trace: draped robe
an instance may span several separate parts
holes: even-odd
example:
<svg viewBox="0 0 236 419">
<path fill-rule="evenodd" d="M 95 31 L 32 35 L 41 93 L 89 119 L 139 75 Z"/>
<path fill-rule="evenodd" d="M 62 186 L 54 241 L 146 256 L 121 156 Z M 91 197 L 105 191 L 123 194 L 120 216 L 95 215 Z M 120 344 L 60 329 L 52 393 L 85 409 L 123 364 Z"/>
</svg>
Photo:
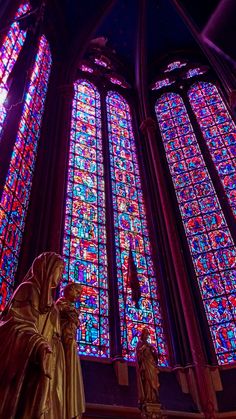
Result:
<svg viewBox="0 0 236 419">
<path fill-rule="evenodd" d="M 58 261 L 58 255 L 48 252 L 37 258 L 35 263 L 26 276 L 25 281 L 17 288 L 2 315 L 0 321 L 0 419 L 7 419 L 19 418 L 24 419 L 65 419 L 65 358 L 60 336 L 61 336 L 59 312 L 51 297 L 49 275 Z M 49 344 L 53 352 L 46 355 L 47 370 L 51 378 L 44 373 L 42 366 L 42 361 L 39 356 L 43 346 Z"/>
<path fill-rule="evenodd" d="M 140 403 L 148 402 L 153 403 L 159 403 L 159 393 L 158 395 L 159 384 L 158 375 L 159 371 L 157 365 L 157 354 L 155 349 L 152 345 L 145 341 L 140 340 L 137 345 L 136 349 L 137 369 L 137 382 L 139 398 Z"/>
</svg>

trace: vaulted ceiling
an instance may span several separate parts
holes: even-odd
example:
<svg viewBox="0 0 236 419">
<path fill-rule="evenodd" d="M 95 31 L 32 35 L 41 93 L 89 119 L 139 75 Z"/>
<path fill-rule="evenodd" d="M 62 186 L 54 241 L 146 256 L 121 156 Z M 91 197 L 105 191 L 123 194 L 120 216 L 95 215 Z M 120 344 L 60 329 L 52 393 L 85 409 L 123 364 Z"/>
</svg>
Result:
<svg viewBox="0 0 236 419">
<path fill-rule="evenodd" d="M 48 0 L 46 9 L 45 24 L 53 42 L 55 53 L 61 60 L 74 54 L 74 60 L 81 59 L 86 51 L 89 40 L 98 37 L 104 37 L 108 39 L 107 46 L 114 50 L 126 69 L 129 78 L 134 79 L 136 55 L 137 36 L 139 29 L 139 22 L 141 10 L 140 5 L 141 1 L 136 0 Z M 145 15 L 143 20 L 144 26 L 142 30 L 145 44 L 148 67 L 148 75 L 151 80 L 160 60 L 178 53 L 201 55 L 201 50 L 186 24 L 178 12 L 178 8 L 184 9 L 189 19 L 200 31 L 219 2 L 219 0 L 143 0 L 146 7 Z M 32 4 L 37 4 L 40 0 L 32 0 Z"/>
</svg>

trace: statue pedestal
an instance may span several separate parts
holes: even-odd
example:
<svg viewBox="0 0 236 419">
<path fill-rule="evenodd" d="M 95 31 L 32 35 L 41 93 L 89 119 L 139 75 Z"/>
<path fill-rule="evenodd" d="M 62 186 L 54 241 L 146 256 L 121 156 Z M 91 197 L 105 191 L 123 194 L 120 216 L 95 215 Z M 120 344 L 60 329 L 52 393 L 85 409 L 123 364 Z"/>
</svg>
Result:
<svg viewBox="0 0 236 419">
<path fill-rule="evenodd" d="M 150 403 L 146 402 L 148 403 L 143 403 L 140 407 L 141 411 L 141 415 L 142 419 L 162 419 L 163 417 L 161 410 L 161 404 L 151 403 Z"/>
</svg>

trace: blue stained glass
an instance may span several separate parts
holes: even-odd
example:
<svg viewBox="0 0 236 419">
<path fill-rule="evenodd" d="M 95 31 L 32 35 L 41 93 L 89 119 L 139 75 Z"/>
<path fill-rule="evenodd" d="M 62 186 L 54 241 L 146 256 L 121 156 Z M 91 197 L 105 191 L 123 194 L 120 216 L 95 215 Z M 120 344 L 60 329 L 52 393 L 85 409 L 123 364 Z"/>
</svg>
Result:
<svg viewBox="0 0 236 419">
<path fill-rule="evenodd" d="M 162 79 L 155 82 L 152 88 L 152 90 L 158 90 L 164 87 L 171 85 L 175 83 L 175 80 L 171 80 L 170 78 L 164 78 L 166 79 Z"/>
<path fill-rule="evenodd" d="M 187 64 L 187 62 L 181 61 L 174 61 L 170 63 L 169 63 L 164 71 L 165 72 L 170 72 L 176 69 L 179 69 L 186 66 Z"/>
<path fill-rule="evenodd" d="M 185 76 L 186 80 L 187 79 L 198 76 L 203 74 L 208 70 L 204 69 L 202 69 L 198 67 L 197 68 L 193 68 L 188 70 Z"/>
<path fill-rule="evenodd" d="M 204 304 L 208 321 L 219 363 L 224 364 L 235 362 L 236 348 L 233 338 L 235 331 L 235 323 L 234 306 L 231 301 L 235 302 L 233 293 L 236 277 L 236 254 L 235 247 L 216 194 L 187 113 L 183 100 L 179 95 L 172 93 L 162 94 L 156 103 L 156 113 L 160 128 L 171 175 L 173 181 L 187 239 L 192 257 L 194 267 Z M 202 103 L 205 99 L 199 88 L 191 90 L 190 96 L 195 102 L 196 109 L 202 109 Z M 214 142 L 218 135 L 215 131 L 218 127 L 209 127 L 210 137 L 214 136 Z M 181 118 L 176 120 L 176 108 L 181 108 Z M 214 85 L 208 89 L 210 94 L 215 94 Z M 230 171 L 228 166 L 220 169 Z M 181 134 L 188 132 L 187 136 Z M 175 140 L 170 140 L 171 135 Z"/>
</svg>

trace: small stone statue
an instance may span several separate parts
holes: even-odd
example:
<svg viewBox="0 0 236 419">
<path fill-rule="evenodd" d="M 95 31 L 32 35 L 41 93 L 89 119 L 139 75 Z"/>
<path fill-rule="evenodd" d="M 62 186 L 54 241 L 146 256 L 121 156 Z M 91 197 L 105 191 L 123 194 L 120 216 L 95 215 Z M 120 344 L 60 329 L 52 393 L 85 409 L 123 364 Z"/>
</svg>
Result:
<svg viewBox="0 0 236 419">
<path fill-rule="evenodd" d="M 60 317 L 62 332 L 62 342 L 65 354 L 66 370 L 66 419 L 77 418 L 79 419 L 85 410 L 85 406 L 83 382 L 79 356 L 78 357 L 77 350 L 76 333 L 79 326 L 79 310 L 75 308 L 75 303 L 81 298 L 82 286 L 76 283 L 70 283 L 64 287 L 63 292 L 64 296 L 57 300 L 56 305 L 60 313 Z"/>
<path fill-rule="evenodd" d="M 43 419 L 65 418 L 65 411 L 66 407 L 65 400 L 65 358 L 61 338 L 60 320 L 59 313 L 52 297 L 52 291 L 60 282 L 64 266 L 62 256 L 52 252 L 45 252 L 37 257 L 22 282 L 14 292 L 0 318 L 0 418 Z"/>
<path fill-rule="evenodd" d="M 154 346 L 148 343 L 148 338 L 150 334 L 148 328 L 143 328 L 140 338 L 136 348 L 137 370 L 137 380 L 139 400 L 140 406 L 144 403 L 148 403 L 159 404 L 159 383 L 158 376 L 159 372 L 157 362 L 158 364 L 158 355 L 156 350 Z"/>
</svg>

